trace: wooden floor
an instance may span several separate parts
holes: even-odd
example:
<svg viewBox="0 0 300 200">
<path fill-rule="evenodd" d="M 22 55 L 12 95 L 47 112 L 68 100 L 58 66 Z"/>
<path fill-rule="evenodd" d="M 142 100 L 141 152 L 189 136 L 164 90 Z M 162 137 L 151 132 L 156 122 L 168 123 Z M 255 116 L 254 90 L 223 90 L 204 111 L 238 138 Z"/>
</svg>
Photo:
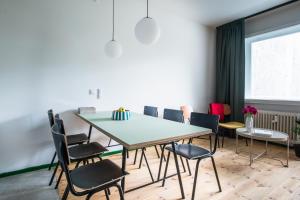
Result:
<svg viewBox="0 0 300 200">
<path fill-rule="evenodd" d="M 243 151 L 239 155 L 235 154 L 235 140 L 226 138 L 224 148 L 219 148 L 215 156 L 215 159 L 222 187 L 222 193 L 218 192 L 217 184 L 210 159 L 201 161 L 200 166 L 197 184 L 196 199 L 217 199 L 221 200 L 250 199 L 254 200 L 269 199 L 300 199 L 300 160 L 295 157 L 293 149 L 290 152 L 290 159 L 289 168 L 283 167 L 279 161 L 271 159 L 271 153 L 284 161 L 286 154 L 286 148 L 276 145 L 269 145 L 269 157 L 258 159 L 250 168 L 249 163 L 249 158 L 247 152 L 248 149 L 243 141 L 239 141 Z M 177 177 L 172 177 L 166 181 L 165 187 L 161 187 L 161 182 L 149 186 L 129 193 L 125 193 L 125 199 L 130 200 L 148 200 L 181 199 L 180 191 Z M 142 169 L 138 169 L 138 165 L 132 165 L 133 162 L 134 152 L 130 152 L 130 157 L 127 161 L 127 171 L 131 174 L 126 177 L 126 188 L 128 189 L 150 181 L 151 180 L 144 162 Z M 191 162 L 192 172 L 192 177 L 185 173 L 182 174 L 183 184 L 187 200 L 191 198 L 191 196 L 195 165 L 194 161 Z M 149 160 L 152 171 L 157 176 L 159 160 L 155 153 L 154 148 L 148 148 L 146 154 Z M 255 150 L 259 152 L 264 149 L 264 143 L 255 142 Z M 115 155 L 108 158 L 119 164 L 121 160 L 121 155 Z M 169 173 L 175 172 L 175 167 L 174 160 L 170 160 Z M 119 198 L 117 190 L 113 189 L 110 199 L 114 200 Z M 59 194 L 61 197 L 66 184 L 65 178 L 59 188 Z M 105 199 L 104 192 L 94 195 L 92 199 Z M 198 140 L 194 142 L 202 146 L 207 146 L 208 140 Z M 68 200 L 83 199 L 85 197 L 76 197 L 70 194 Z"/>
</svg>

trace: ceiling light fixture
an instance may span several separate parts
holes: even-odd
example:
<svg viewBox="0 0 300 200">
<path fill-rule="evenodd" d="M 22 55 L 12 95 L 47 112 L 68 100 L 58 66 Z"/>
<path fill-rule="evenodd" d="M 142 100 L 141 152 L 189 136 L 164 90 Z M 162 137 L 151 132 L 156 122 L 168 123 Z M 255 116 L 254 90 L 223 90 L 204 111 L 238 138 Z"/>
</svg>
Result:
<svg viewBox="0 0 300 200">
<path fill-rule="evenodd" d="M 142 43 L 148 45 L 155 44 L 153 43 L 157 42 L 160 36 L 160 29 L 157 23 L 153 18 L 149 17 L 148 0 L 147 1 L 147 16 L 142 19 L 136 24 L 135 29 L 135 34 L 137 39 Z"/>
<path fill-rule="evenodd" d="M 121 56 L 122 54 L 122 47 L 120 43 L 115 40 L 115 0 L 113 0 L 112 23 L 113 27 L 112 34 L 112 40 L 109 41 L 105 46 L 105 51 L 106 55 L 113 58 L 117 58 Z"/>
</svg>

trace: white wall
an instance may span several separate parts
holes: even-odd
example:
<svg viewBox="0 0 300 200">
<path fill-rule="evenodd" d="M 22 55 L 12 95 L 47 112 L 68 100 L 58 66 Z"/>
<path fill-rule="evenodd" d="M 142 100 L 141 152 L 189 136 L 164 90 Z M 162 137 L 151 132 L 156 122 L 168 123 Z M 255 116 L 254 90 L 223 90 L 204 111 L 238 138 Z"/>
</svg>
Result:
<svg viewBox="0 0 300 200">
<path fill-rule="evenodd" d="M 214 30 L 182 16 L 176 16 L 166 8 L 174 5 L 166 5 L 158 0 L 151 0 L 150 14 L 159 22 L 161 29 L 161 38 L 155 46 L 144 46 L 136 41 L 134 34 L 134 27 L 137 21 L 145 15 L 145 1 L 136 0 L 116 1 L 117 22 L 116 37 L 123 45 L 124 54 L 121 58 L 114 60 L 106 57 L 103 50 L 104 45 L 108 42 L 111 36 L 111 0 L 106 0 L 51 0 L 0 0 L 0 89 L 1 93 L 0 104 L 1 109 L 0 120 L 0 173 L 48 163 L 54 150 L 46 114 L 49 108 L 53 108 L 55 112 L 65 112 L 64 118 L 68 130 L 82 130 L 87 131 L 87 126 L 70 113 L 80 106 L 96 106 L 98 110 L 109 110 L 122 106 L 141 113 L 144 105 L 155 105 L 161 107 L 177 108 L 182 104 L 191 104 L 196 111 L 206 112 L 208 103 L 212 101 L 214 96 L 214 62 L 215 34 Z M 97 100 L 95 96 L 88 96 L 88 89 L 100 88 L 102 92 L 101 99 Z"/>
</svg>

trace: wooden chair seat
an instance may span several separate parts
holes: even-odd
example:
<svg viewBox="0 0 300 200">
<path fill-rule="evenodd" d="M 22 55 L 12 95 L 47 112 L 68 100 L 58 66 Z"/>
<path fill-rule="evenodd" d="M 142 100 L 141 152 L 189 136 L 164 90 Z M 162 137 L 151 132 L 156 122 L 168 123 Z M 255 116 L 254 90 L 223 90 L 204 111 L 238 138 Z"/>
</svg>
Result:
<svg viewBox="0 0 300 200">
<path fill-rule="evenodd" d="M 229 122 L 219 123 L 219 125 L 220 127 L 228 129 L 234 129 L 241 128 L 245 127 L 245 124 L 239 122 L 231 121 L 233 122 Z"/>
</svg>

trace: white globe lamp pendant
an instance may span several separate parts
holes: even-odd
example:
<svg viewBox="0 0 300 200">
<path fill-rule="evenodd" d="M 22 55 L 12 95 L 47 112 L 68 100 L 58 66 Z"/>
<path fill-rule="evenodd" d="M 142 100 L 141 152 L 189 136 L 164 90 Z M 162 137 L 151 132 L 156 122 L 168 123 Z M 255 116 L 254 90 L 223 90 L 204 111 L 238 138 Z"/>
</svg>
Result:
<svg viewBox="0 0 300 200">
<path fill-rule="evenodd" d="M 114 40 L 112 40 L 108 42 L 105 46 L 105 51 L 106 55 L 112 58 L 119 58 L 122 54 L 122 48 L 121 44 Z"/>
<path fill-rule="evenodd" d="M 150 45 L 156 43 L 158 40 L 160 36 L 160 29 L 158 24 L 153 18 L 149 17 L 148 12 L 148 0 L 147 1 L 147 16 L 142 19 L 136 24 L 135 29 L 135 35 L 138 41 L 146 45 Z"/>
<path fill-rule="evenodd" d="M 111 57 L 112 58 L 119 58 L 122 54 L 123 53 L 122 49 L 122 45 L 118 42 L 115 39 L 114 33 L 115 31 L 114 14 L 114 0 L 113 1 L 113 27 L 112 36 L 112 40 L 111 40 L 105 45 L 105 49 L 104 49 L 107 56 Z"/>
</svg>

